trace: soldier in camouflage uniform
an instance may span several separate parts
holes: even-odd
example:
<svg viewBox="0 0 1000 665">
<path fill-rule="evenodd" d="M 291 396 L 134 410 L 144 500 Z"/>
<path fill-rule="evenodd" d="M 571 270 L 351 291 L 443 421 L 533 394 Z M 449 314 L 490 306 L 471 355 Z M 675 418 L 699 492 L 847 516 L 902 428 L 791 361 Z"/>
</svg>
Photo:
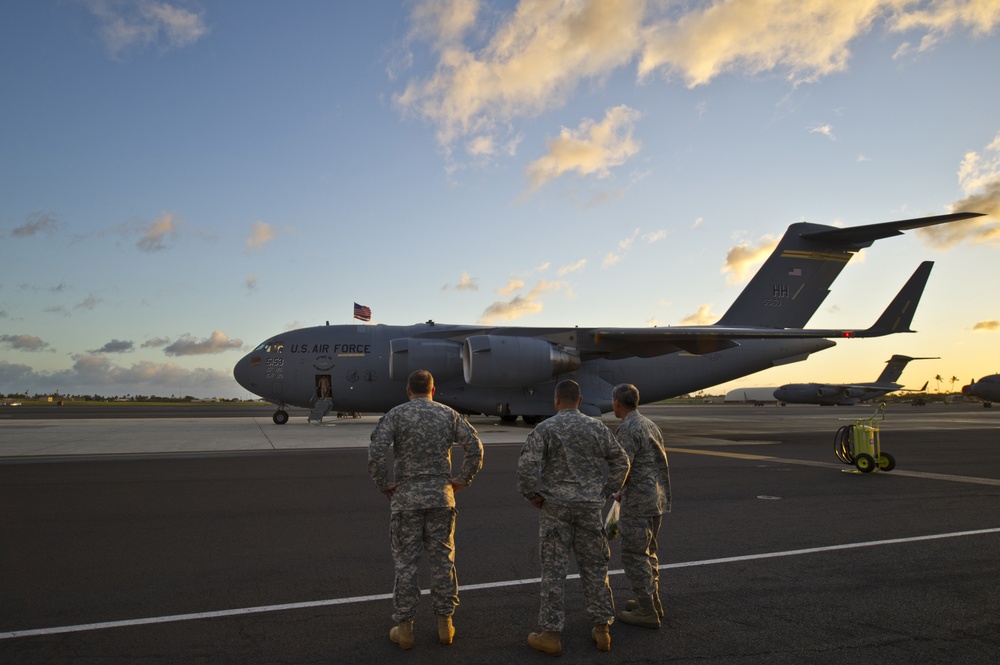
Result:
<svg viewBox="0 0 1000 665">
<path fill-rule="evenodd" d="M 529 634 L 528 642 L 531 647 L 552 655 L 561 655 L 560 634 L 564 626 L 565 579 L 568 571 L 570 550 L 574 551 L 582 582 L 587 606 L 587 614 L 593 625 L 592 636 L 600 651 L 610 651 L 609 627 L 614 618 L 614 604 L 607 576 L 610 551 L 603 529 L 601 510 L 606 499 L 621 488 L 629 468 L 627 455 L 604 424 L 581 413 L 579 409 L 582 400 L 579 385 L 572 380 L 558 382 L 555 391 L 556 415 L 540 423 L 525 440 L 518 462 L 519 491 L 540 511 L 539 528 L 539 545 L 541 564 L 541 599 L 539 617 L 541 632 Z M 610 472 L 605 482 L 605 462 Z"/>
<path fill-rule="evenodd" d="M 390 538 L 395 571 L 393 620 L 398 623 L 390 630 L 390 639 L 404 649 L 413 648 L 413 618 L 420 594 L 417 574 L 422 552 L 427 552 L 430 571 L 433 609 L 438 618 L 438 637 L 441 644 L 451 644 L 455 633 L 451 618 L 459 602 L 455 558 L 454 535 L 457 512 L 454 493 L 468 486 L 482 466 L 483 447 L 475 429 L 459 414 L 448 406 L 433 401 L 434 387 L 432 375 L 423 369 L 409 375 L 407 389 L 409 401 L 390 410 L 379 422 L 372 434 L 369 449 L 369 473 L 378 488 L 391 502 Z M 458 443 L 464 450 L 462 469 L 458 477 L 451 477 L 451 451 L 453 443 Z M 394 452 L 394 481 L 390 483 L 386 455 L 390 446 Z"/>
<path fill-rule="evenodd" d="M 671 495 L 669 471 L 661 430 L 650 420 L 638 412 L 639 390 L 631 384 L 620 384 L 614 388 L 612 405 L 615 415 L 623 420 L 615 435 L 632 463 L 623 489 L 614 497 L 621 502 L 620 515 L 621 553 L 624 571 L 637 600 L 628 602 L 617 618 L 625 623 L 651 628 L 659 628 L 663 613 L 658 591 L 658 570 L 657 538 L 663 513 L 671 511 Z"/>
</svg>

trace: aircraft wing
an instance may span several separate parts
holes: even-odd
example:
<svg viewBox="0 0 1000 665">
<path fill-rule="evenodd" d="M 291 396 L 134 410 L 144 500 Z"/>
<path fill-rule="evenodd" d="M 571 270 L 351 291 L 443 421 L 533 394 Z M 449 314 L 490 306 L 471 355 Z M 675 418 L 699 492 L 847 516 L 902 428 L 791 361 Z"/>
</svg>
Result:
<svg viewBox="0 0 1000 665">
<path fill-rule="evenodd" d="M 579 350 L 590 355 L 612 358 L 634 357 L 652 357 L 680 351 L 700 355 L 738 346 L 740 340 L 767 339 L 855 338 L 877 337 L 900 332 L 909 332 L 912 319 L 933 265 L 932 261 L 925 261 L 920 265 L 873 326 L 866 329 L 822 329 L 722 326 L 718 325 L 628 329 L 612 328 L 591 330 L 592 346 L 581 341 Z"/>
</svg>

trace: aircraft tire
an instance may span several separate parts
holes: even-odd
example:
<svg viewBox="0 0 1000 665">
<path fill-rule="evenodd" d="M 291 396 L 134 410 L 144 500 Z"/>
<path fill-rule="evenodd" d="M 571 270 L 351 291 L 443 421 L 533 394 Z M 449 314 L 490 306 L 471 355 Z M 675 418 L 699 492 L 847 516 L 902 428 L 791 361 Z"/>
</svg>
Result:
<svg viewBox="0 0 1000 665">
<path fill-rule="evenodd" d="M 878 466 L 880 471 L 887 472 L 891 471 L 896 467 L 896 462 L 893 456 L 887 453 L 880 453 L 877 460 Z"/>
<path fill-rule="evenodd" d="M 855 457 L 855 465 L 857 469 L 863 473 L 872 473 L 876 468 L 876 461 L 872 456 L 866 453 L 861 453 Z"/>
<path fill-rule="evenodd" d="M 273 422 L 278 425 L 283 425 L 287 423 L 289 416 L 287 412 L 283 410 L 277 410 L 272 417 Z"/>
</svg>

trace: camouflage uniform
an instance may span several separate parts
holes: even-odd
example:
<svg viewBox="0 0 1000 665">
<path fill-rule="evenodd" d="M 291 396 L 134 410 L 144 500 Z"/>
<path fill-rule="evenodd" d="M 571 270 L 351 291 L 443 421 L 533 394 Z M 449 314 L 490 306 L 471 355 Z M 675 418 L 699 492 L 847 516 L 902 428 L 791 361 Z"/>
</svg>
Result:
<svg viewBox="0 0 1000 665">
<path fill-rule="evenodd" d="M 614 619 L 614 603 L 607 575 L 610 550 L 603 529 L 601 510 L 606 499 L 621 487 L 629 469 L 627 455 L 604 424 L 583 414 L 578 409 L 564 409 L 538 425 L 526 439 L 518 461 L 519 491 L 530 500 L 540 495 L 544 499 L 539 522 L 539 547 L 541 563 L 541 603 L 538 624 L 543 631 L 562 632 L 565 617 L 564 590 L 571 548 L 575 553 L 587 605 L 587 614 L 593 624 L 606 624 Z M 603 459 L 607 462 L 611 473 L 605 483 Z"/>
<path fill-rule="evenodd" d="M 433 610 L 439 616 L 451 616 L 458 604 L 458 585 L 454 562 L 454 534 L 456 514 L 454 492 L 450 482 L 452 445 L 455 441 L 464 449 L 464 459 L 459 479 L 467 486 L 482 467 L 483 447 L 475 429 L 459 414 L 449 407 L 435 402 L 428 397 L 417 397 L 390 410 L 379 422 L 372 434 L 369 449 L 369 473 L 381 492 L 390 488 L 386 455 L 389 447 L 394 451 L 394 481 L 401 484 L 392 492 L 390 529 L 391 547 L 395 568 L 393 621 L 412 620 L 420 593 L 417 575 L 422 551 L 426 549 L 430 568 Z"/>
<path fill-rule="evenodd" d="M 623 568 L 632 589 L 638 598 L 654 596 L 658 588 L 658 572 L 657 537 L 663 514 L 671 509 L 671 494 L 668 464 L 661 431 L 654 423 L 637 411 L 631 411 L 624 418 L 616 433 L 616 437 L 631 461 L 631 467 L 622 492 L 620 519 L 621 547 Z"/>
</svg>

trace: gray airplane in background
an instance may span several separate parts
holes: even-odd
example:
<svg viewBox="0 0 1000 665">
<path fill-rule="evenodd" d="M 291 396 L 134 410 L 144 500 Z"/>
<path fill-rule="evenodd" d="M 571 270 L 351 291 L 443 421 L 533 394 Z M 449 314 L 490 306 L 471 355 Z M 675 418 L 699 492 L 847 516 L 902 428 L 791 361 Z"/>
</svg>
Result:
<svg viewBox="0 0 1000 665">
<path fill-rule="evenodd" d="M 978 382 L 974 380 L 968 385 L 962 388 L 962 395 L 978 397 L 983 400 L 984 407 L 992 407 L 992 402 L 996 401 L 1000 401 L 1000 374 L 995 374 L 981 378 Z"/>
<path fill-rule="evenodd" d="M 773 394 L 779 402 L 786 403 L 829 405 L 852 405 L 879 397 L 904 387 L 896 382 L 909 361 L 935 358 L 916 358 L 903 355 L 893 355 L 887 362 L 886 367 L 875 382 L 848 384 L 828 384 L 818 383 L 786 384 L 776 389 Z M 926 382 L 921 390 L 927 389 Z"/>
<path fill-rule="evenodd" d="M 901 235 L 903 231 L 980 216 L 979 212 L 953 214 L 844 228 L 801 222 L 790 226 L 773 252 L 719 321 L 715 325 L 641 328 L 579 327 L 501 327 L 439 324 L 432 321 L 415 325 L 327 325 L 284 332 L 267 339 L 236 364 L 233 376 L 243 388 L 277 405 L 274 422 L 281 425 L 288 421 L 287 405 L 311 409 L 310 420 L 332 412 L 384 412 L 406 400 L 405 382 L 411 370 L 426 369 L 434 375 L 437 389 L 435 399 L 464 413 L 495 415 L 508 422 L 520 417 L 530 425 L 554 413 L 552 394 L 557 381 L 569 377 L 581 384 L 584 400 L 580 410 L 594 417 L 611 410 L 612 386 L 622 382 L 634 383 L 647 403 L 703 389 L 778 365 L 805 360 L 810 354 L 836 345 L 832 338 L 873 337 L 910 331 L 910 324 L 933 263 L 922 263 L 873 326 L 865 330 L 803 328 L 829 293 L 830 286 L 855 253 L 884 238 Z"/>
</svg>

